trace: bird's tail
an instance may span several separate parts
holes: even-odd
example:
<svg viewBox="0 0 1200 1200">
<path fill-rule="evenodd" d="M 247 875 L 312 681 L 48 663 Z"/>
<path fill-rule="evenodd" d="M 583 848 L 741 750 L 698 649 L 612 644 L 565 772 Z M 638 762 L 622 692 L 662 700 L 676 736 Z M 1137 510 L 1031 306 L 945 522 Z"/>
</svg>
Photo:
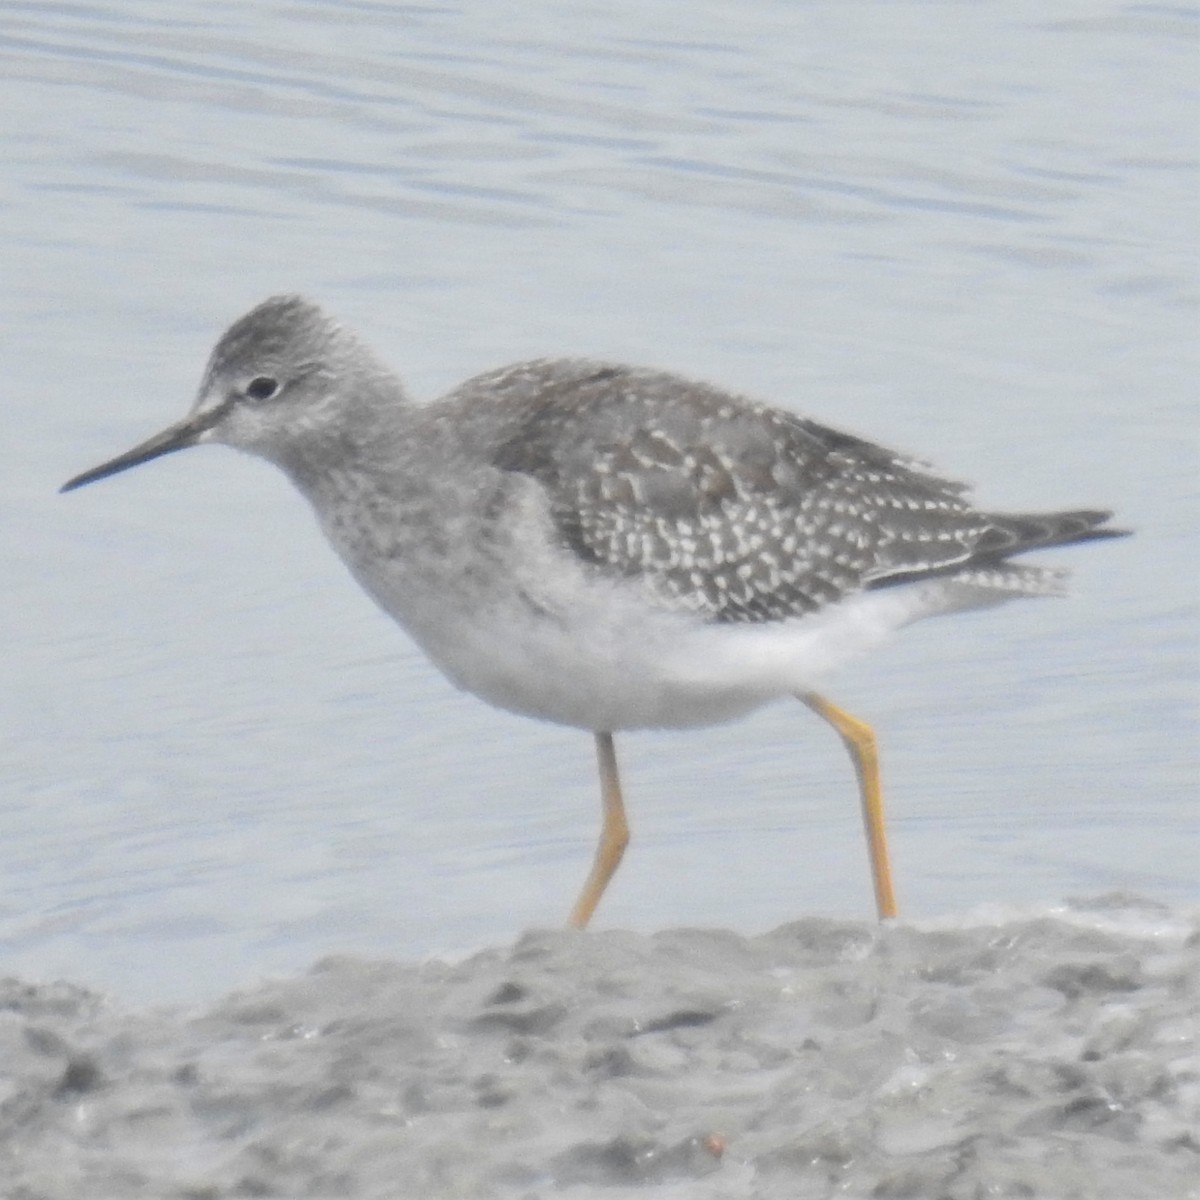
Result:
<svg viewBox="0 0 1200 1200">
<path fill-rule="evenodd" d="M 989 514 L 989 526 L 973 547 L 972 562 L 988 560 L 999 561 L 1028 551 L 1095 540 L 1129 536 L 1132 530 L 1108 527 L 1112 513 L 1104 510 L 1075 510 L 1037 514 Z"/>
<path fill-rule="evenodd" d="M 1107 527 L 1111 512 L 1099 510 L 1074 510 L 1039 514 L 982 514 L 986 526 L 960 556 L 911 570 L 894 571 L 871 582 L 870 587 L 886 587 L 938 577 L 951 580 L 962 607 L 973 607 L 1017 596 L 1065 596 L 1070 573 L 1064 569 L 1033 565 L 1012 559 L 1028 551 L 1095 540 L 1126 536 L 1132 531 Z"/>
</svg>

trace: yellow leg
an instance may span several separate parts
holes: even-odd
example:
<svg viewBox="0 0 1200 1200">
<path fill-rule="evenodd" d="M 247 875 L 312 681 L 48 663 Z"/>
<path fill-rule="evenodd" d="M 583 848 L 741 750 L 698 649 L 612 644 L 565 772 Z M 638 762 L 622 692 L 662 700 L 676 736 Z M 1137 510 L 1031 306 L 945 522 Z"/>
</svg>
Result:
<svg viewBox="0 0 1200 1200">
<path fill-rule="evenodd" d="M 875 737 L 871 727 L 815 693 L 808 693 L 798 697 L 812 710 L 834 727 L 849 751 L 859 780 L 861 802 L 878 914 L 881 919 L 895 917 L 897 912 L 888 853 Z"/>
<path fill-rule="evenodd" d="M 629 833 L 621 791 L 613 738 L 610 733 L 597 733 L 595 737 L 600 774 L 603 823 L 592 869 L 568 918 L 569 926 L 580 929 L 587 926 L 608 884 L 618 867 L 629 840 Z"/>
</svg>

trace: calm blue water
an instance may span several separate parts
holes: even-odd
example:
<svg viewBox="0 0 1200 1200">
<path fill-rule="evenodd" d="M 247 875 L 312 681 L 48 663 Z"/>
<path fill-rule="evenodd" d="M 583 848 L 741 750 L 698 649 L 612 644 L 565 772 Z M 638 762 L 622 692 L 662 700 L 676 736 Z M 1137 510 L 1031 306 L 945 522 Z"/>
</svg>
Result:
<svg viewBox="0 0 1200 1200">
<path fill-rule="evenodd" d="M 406 957 L 461 950 L 563 917 L 589 863 L 598 817 L 590 738 L 495 712 L 447 686 L 352 584 L 281 477 L 225 450 L 183 454 L 66 498 L 57 485 L 183 414 L 215 336 L 246 307 L 279 290 L 308 291 L 363 332 L 423 397 L 505 360 L 550 353 L 585 353 L 675 368 L 791 407 L 935 461 L 997 506 L 1113 506 L 1139 537 L 1058 554 L 1076 570 L 1076 596 L 916 626 L 830 693 L 880 731 L 902 910 L 918 918 L 1120 888 L 1185 905 L 1197 902 L 1197 302 L 1195 13 L 1148 5 L 862 3 L 653 6 L 192 3 L 8 4 L 0 18 L 0 256 L 5 415 L 0 501 L 5 627 L 0 698 L 0 971 L 89 982 L 134 998 L 197 997 L 343 949 Z M 597 921 L 645 929 L 700 923 L 758 931 L 809 911 L 866 915 L 871 906 L 852 778 L 837 740 L 797 704 L 706 733 L 628 736 L 620 747 L 636 841 Z"/>
</svg>

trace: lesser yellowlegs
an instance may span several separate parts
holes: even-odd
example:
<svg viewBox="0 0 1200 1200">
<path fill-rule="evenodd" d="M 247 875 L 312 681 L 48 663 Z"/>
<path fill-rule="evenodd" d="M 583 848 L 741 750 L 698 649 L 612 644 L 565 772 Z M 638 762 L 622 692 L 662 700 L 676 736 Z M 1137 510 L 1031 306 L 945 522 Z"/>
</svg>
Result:
<svg viewBox="0 0 1200 1200">
<path fill-rule="evenodd" d="M 897 629 L 919 618 L 1064 590 L 1064 573 L 1011 560 L 1027 550 L 1120 535 L 1104 510 L 1001 515 L 972 508 L 964 485 L 942 478 L 923 464 L 801 417 L 672 374 L 582 359 L 527 361 L 476 377 L 433 404 L 414 404 L 398 379 L 351 333 L 303 297 L 270 298 L 237 321 L 218 341 L 190 415 L 161 433 L 63 485 L 72 489 L 190 445 L 216 441 L 251 452 L 281 467 L 310 502 L 328 539 L 362 585 L 455 684 L 502 708 L 592 731 L 599 759 L 604 822 L 592 870 L 568 919 L 578 928 L 587 925 L 629 842 L 612 734 L 637 728 L 702 726 L 735 718 L 780 697 L 795 695 L 834 727 L 848 747 L 857 772 L 877 908 L 883 918 L 896 913 L 873 731 L 813 691 L 837 667 L 874 649 Z"/>
</svg>

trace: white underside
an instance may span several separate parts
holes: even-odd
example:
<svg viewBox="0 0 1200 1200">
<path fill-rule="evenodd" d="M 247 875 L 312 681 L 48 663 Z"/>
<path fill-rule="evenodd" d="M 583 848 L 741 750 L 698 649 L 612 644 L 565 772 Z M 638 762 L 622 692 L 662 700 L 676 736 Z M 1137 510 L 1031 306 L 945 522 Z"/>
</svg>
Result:
<svg viewBox="0 0 1200 1200">
<path fill-rule="evenodd" d="M 796 620 L 761 624 L 705 624 L 686 614 L 649 612 L 642 604 L 604 604 L 601 611 L 568 613 L 559 621 L 531 608 L 509 607 L 482 620 L 443 625 L 436 610 L 422 615 L 409 606 L 404 623 L 433 661 L 455 684 L 495 705 L 522 714 L 595 731 L 702 726 L 732 720 L 776 699 L 816 689 L 840 666 L 870 653 L 901 627 L 930 614 L 1000 602 L 1007 597 L 942 582 L 867 592 L 842 602 L 832 610 Z"/>
<path fill-rule="evenodd" d="M 412 558 L 366 551 L 360 538 L 347 538 L 343 529 L 326 522 L 326 532 L 362 585 L 406 630 L 453 683 L 495 705 L 515 712 L 597 732 L 647 728 L 681 728 L 726 722 L 780 698 L 816 689 L 840 666 L 870 653 L 902 627 L 925 616 L 1000 603 L 1012 595 L 951 578 L 878 589 L 847 598 L 821 613 L 789 621 L 715 624 L 655 601 L 637 581 L 602 576 L 566 554 L 551 534 L 543 498 L 532 483 L 514 503 L 512 547 L 491 547 L 501 562 L 476 555 L 468 539 L 450 543 L 438 557 Z"/>
</svg>

